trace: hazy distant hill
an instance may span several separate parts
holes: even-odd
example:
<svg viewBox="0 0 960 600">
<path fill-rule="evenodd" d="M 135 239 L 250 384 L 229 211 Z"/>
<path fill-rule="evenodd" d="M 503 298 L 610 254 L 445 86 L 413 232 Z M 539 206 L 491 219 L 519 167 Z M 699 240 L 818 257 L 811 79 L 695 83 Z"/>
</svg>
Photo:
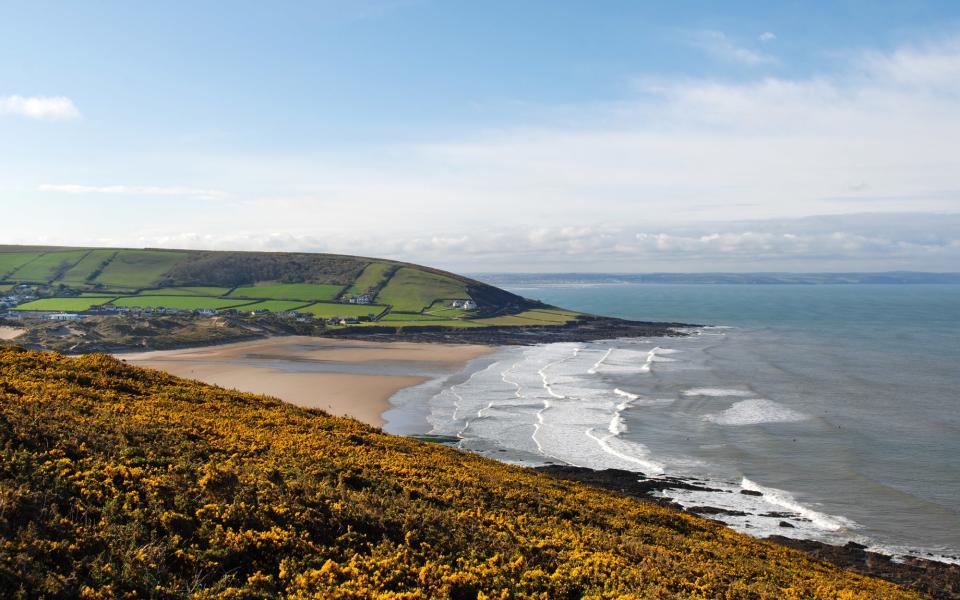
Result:
<svg viewBox="0 0 960 600">
<path fill-rule="evenodd" d="M 894 272 L 864 273 L 660 273 L 638 274 L 570 273 L 478 273 L 471 276 L 494 285 L 570 284 L 639 283 L 662 284 L 666 283 L 683 284 L 888 284 L 960 284 L 960 273 Z"/>
</svg>

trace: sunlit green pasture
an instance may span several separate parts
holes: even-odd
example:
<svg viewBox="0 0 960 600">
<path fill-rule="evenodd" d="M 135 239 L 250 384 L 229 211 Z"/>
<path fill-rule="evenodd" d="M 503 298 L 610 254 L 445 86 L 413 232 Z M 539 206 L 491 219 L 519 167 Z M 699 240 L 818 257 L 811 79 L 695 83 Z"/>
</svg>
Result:
<svg viewBox="0 0 960 600">
<path fill-rule="evenodd" d="M 430 272 L 408 267 L 401 267 L 375 298 L 378 303 L 392 305 L 394 309 L 403 311 L 418 312 L 433 304 L 436 300 L 450 298 L 469 298 L 465 284 L 452 278 Z"/>
<path fill-rule="evenodd" d="M 63 275 L 58 281 L 70 286 L 81 286 L 87 283 L 93 274 L 102 267 L 105 261 L 110 261 L 118 251 L 111 249 L 96 249 L 90 251 L 78 262 Z"/>
<path fill-rule="evenodd" d="M 354 296 L 366 293 L 381 282 L 392 265 L 390 263 L 374 262 L 367 265 L 359 277 L 354 282 L 346 292 L 347 295 Z"/>
<path fill-rule="evenodd" d="M 299 284 L 275 284 L 239 287 L 228 295 L 234 298 L 242 298 L 284 300 L 320 301 L 331 300 L 339 294 L 343 286 L 332 284 Z"/>
<path fill-rule="evenodd" d="M 0 252 L 0 278 L 15 271 L 20 267 L 41 255 L 41 251 L 25 251 L 23 252 Z"/>
<path fill-rule="evenodd" d="M 251 302 L 247 300 L 190 296 L 158 296 L 134 296 L 118 298 L 113 304 L 119 307 L 140 308 L 167 308 L 189 310 L 238 308 Z"/>
<path fill-rule="evenodd" d="M 27 282 L 47 283 L 73 266 L 83 258 L 88 252 L 87 250 L 71 250 L 69 251 L 57 251 L 44 253 L 29 262 L 24 264 L 10 275 L 10 279 Z"/>
<path fill-rule="evenodd" d="M 47 311 L 70 312 L 80 312 L 89 310 L 93 307 L 108 303 L 113 297 L 88 298 L 78 297 L 65 297 L 63 298 L 45 298 L 36 300 L 16 306 L 15 310 L 22 311 Z"/>
<path fill-rule="evenodd" d="M 178 251 L 146 250 L 120 250 L 115 257 L 103 270 L 93 282 L 110 287 L 134 289 L 148 287 L 155 283 L 177 263 L 188 256 L 188 252 Z"/>
<path fill-rule="evenodd" d="M 142 291 L 139 295 L 161 296 L 162 295 L 185 296 L 200 296 L 217 297 L 226 295 L 230 290 L 230 288 L 218 287 L 169 287 L 171 288 L 148 289 Z"/>
<path fill-rule="evenodd" d="M 240 310 L 245 312 L 259 310 L 266 310 L 275 313 L 285 312 L 295 310 L 299 310 L 306 305 L 301 301 L 268 300 L 267 301 L 255 302 L 251 304 L 244 304 Z"/>
<path fill-rule="evenodd" d="M 297 309 L 300 312 L 309 313 L 319 318 L 350 317 L 365 317 L 370 314 L 377 315 L 381 313 L 387 307 L 375 305 L 362 305 L 331 303 L 316 303 Z"/>
</svg>

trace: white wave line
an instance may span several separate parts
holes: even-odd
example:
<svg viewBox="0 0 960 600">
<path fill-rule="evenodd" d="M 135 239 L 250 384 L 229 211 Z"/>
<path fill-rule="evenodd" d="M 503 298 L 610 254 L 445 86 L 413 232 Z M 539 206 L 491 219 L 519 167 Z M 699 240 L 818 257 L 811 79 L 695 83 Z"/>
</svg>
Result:
<svg viewBox="0 0 960 600">
<path fill-rule="evenodd" d="M 650 372 L 652 364 L 653 363 L 657 353 L 661 349 L 658 345 L 648 352 L 644 365 L 640 369 L 641 372 Z"/>
<path fill-rule="evenodd" d="M 587 373 L 592 375 L 597 373 L 597 369 L 599 369 L 602 364 L 610 355 L 613 351 L 615 349 L 611 347 L 607 351 L 590 369 L 588 369 Z"/>
<path fill-rule="evenodd" d="M 459 384 L 452 385 L 449 389 L 461 402 L 464 398 L 453 389 L 455 388 L 469 384 L 475 376 L 483 372 L 490 370 L 496 363 L 492 363 L 480 371 L 476 371 L 470 375 L 467 380 Z M 457 433 L 457 437 L 463 440 L 464 438 L 463 434 L 469 427 L 473 419 L 465 418 L 464 425 Z M 456 414 L 459 409 L 459 404 L 455 404 L 454 421 L 456 421 Z M 492 407 L 492 399 L 491 401 L 487 408 Z"/>
<path fill-rule="evenodd" d="M 603 451 L 619 458 L 625 461 L 640 465 L 647 471 L 658 474 L 662 473 L 662 468 L 655 463 L 638 458 L 618 451 L 611 447 L 608 442 L 611 438 L 616 437 L 615 434 L 609 434 L 603 437 L 599 437 L 594 434 L 594 429 L 591 427 L 584 432 L 588 437 L 596 441 Z"/>
<path fill-rule="evenodd" d="M 546 370 L 553 366 L 573 359 L 578 355 L 580 346 L 574 348 L 572 355 L 547 364 L 537 371 L 543 381 L 543 388 L 547 391 L 549 395 L 562 400 L 567 397 L 556 393 L 552 390 L 546 375 Z M 537 438 L 537 435 L 545 422 L 542 414 L 552 406 L 548 398 L 544 398 L 542 407 L 536 413 L 537 422 L 534 425 L 534 430 L 531 436 L 540 453 L 548 456 L 543 450 L 542 446 Z"/>
</svg>

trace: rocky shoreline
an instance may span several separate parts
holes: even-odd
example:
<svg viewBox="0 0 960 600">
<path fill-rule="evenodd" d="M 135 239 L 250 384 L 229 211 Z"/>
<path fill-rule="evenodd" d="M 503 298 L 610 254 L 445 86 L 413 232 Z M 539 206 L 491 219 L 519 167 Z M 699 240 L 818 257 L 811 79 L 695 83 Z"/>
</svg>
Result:
<svg viewBox="0 0 960 600">
<path fill-rule="evenodd" d="M 346 337 L 376 341 L 400 341 L 434 343 L 464 343 L 496 346 L 541 344 L 561 342 L 586 342 L 606 339 L 636 337 L 674 337 L 686 335 L 682 330 L 702 326 L 682 323 L 633 321 L 608 317 L 589 316 L 564 325 L 512 326 L 501 326 L 455 329 L 447 327 L 435 327 L 421 326 L 414 328 L 404 328 L 369 326 L 330 330 L 323 333 L 323 337 Z"/>
<path fill-rule="evenodd" d="M 886 555 L 868 551 L 865 546 L 851 541 L 841 547 L 812 540 L 801 540 L 780 536 L 769 536 L 766 541 L 799 550 L 811 557 L 843 569 L 893 582 L 929 595 L 939 600 L 960 600 L 960 565 L 907 556 L 898 561 Z M 700 506 L 685 508 L 656 493 L 671 489 L 714 491 L 692 480 L 670 477 L 647 478 L 643 473 L 614 469 L 598 470 L 562 465 L 548 465 L 534 468 L 539 472 L 554 478 L 577 482 L 615 492 L 633 498 L 705 517 L 730 511 L 716 507 Z M 761 494 L 749 491 L 744 493 Z"/>
</svg>

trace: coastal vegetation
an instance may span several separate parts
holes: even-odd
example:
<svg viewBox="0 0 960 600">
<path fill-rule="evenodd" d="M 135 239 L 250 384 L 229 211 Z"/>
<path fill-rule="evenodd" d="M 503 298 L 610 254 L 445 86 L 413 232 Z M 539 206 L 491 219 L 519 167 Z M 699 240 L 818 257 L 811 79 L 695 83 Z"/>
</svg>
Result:
<svg viewBox="0 0 960 600">
<path fill-rule="evenodd" d="M 322 301 L 333 300 L 342 290 L 343 286 L 335 284 L 276 284 L 272 285 L 263 285 L 244 287 L 238 287 L 228 294 L 230 297 L 247 298 L 261 298 L 281 300 Z"/>
<path fill-rule="evenodd" d="M 161 598 L 267 598 L 271 597 L 366 598 L 914 598 L 919 596 L 888 583 L 844 572 L 791 550 L 740 535 L 714 522 L 425 442 L 391 436 L 355 421 L 295 407 L 266 397 L 238 393 L 136 368 L 102 354 L 72 358 L 8 347 L 0 350 L 0 592 L 4 597 Z"/>
</svg>

